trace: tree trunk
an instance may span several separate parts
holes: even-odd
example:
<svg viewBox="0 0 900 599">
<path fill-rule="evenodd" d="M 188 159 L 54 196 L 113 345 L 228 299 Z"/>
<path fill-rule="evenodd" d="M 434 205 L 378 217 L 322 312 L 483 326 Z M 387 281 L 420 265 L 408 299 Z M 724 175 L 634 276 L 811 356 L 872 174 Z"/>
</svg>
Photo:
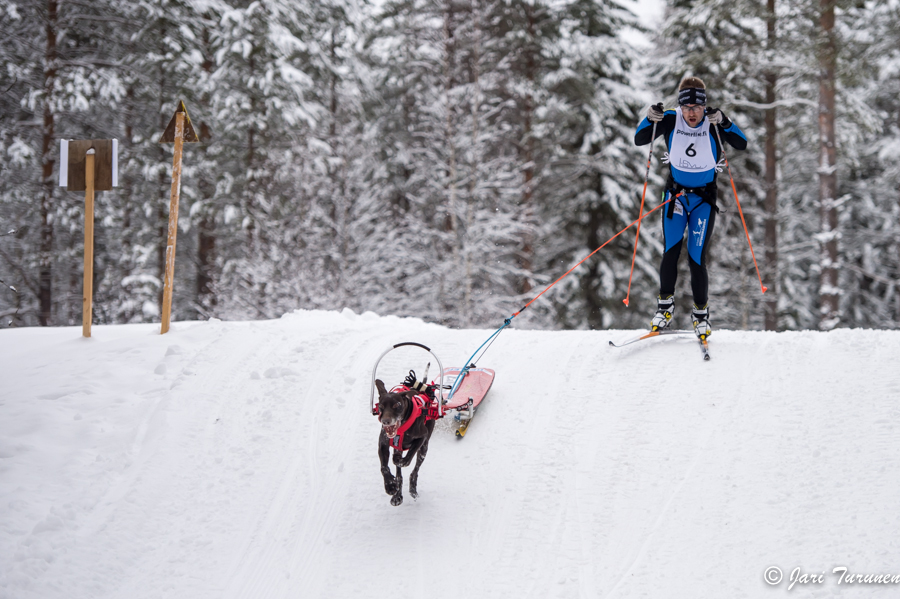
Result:
<svg viewBox="0 0 900 599">
<path fill-rule="evenodd" d="M 160 168 L 158 172 L 158 182 L 156 207 L 157 247 L 157 268 L 159 287 L 157 296 L 159 311 L 162 315 L 166 260 L 166 252 L 168 233 L 168 210 L 170 195 L 170 188 L 167 184 L 166 172 L 164 168 Z M 164 131 L 168 123 L 165 111 L 166 102 L 165 91 L 165 65 L 160 61 L 158 76 L 158 107 L 159 131 Z M 164 144 L 157 144 L 160 165 L 167 163 L 167 156 Z M 166 56 L 166 46 L 161 43 L 159 47 L 160 56 Z M 166 30 L 163 24 L 160 34 L 160 40 L 165 40 Z"/>
<path fill-rule="evenodd" d="M 123 276 L 128 276 L 132 274 L 134 265 L 132 258 L 132 251 L 135 235 L 131 230 L 132 226 L 132 215 L 134 179 L 129 170 L 126 168 L 121 170 L 122 187 L 121 192 L 123 209 L 122 232 L 121 240 L 122 246 L 122 255 L 119 261 L 121 265 Z M 134 154 L 133 141 L 134 137 L 133 124 L 136 116 L 134 83 L 132 82 L 127 89 L 125 98 L 124 115 L 124 137 L 122 145 L 123 157 L 127 160 L 131 159 Z M 125 322 L 129 322 L 132 316 L 130 312 L 122 315 Z"/>
<path fill-rule="evenodd" d="M 472 65 L 473 93 L 471 99 L 472 131 L 472 158 L 470 168 L 471 172 L 466 209 L 466 229 L 467 235 L 472 231 L 474 220 L 474 206 L 477 200 L 475 196 L 478 182 L 481 159 L 479 139 L 479 112 L 481 100 L 480 81 L 480 47 L 481 35 L 480 12 L 477 0 L 472 0 L 472 11 L 474 26 L 474 37 L 471 61 Z M 473 289 L 473 268 L 471 252 L 467 248 L 467 242 L 463 248 L 465 267 L 464 299 L 462 308 L 463 318 L 462 326 L 468 329 L 471 325 L 471 312 Z"/>
<path fill-rule="evenodd" d="M 452 1 L 448 0 L 445 5 L 444 18 L 444 65 L 445 69 L 444 78 L 445 140 L 448 153 L 447 189 L 448 201 L 448 217 L 446 226 L 451 240 L 451 251 L 453 262 L 453 271 L 460 272 L 460 235 L 457 214 L 457 175 L 456 150 L 454 141 L 453 108 L 451 97 L 453 86 L 453 76 L 455 53 L 454 34 L 452 26 L 453 12 Z M 454 314 L 454 323 L 458 325 L 461 318 L 462 311 L 455 300 L 449 299 L 444 307 L 448 311 L 443 315 Z"/>
<path fill-rule="evenodd" d="M 256 164 L 255 151 L 255 126 L 252 120 L 247 133 L 247 142 L 248 146 L 246 158 L 246 165 L 248 176 L 246 190 L 244 195 L 245 203 L 245 214 L 247 218 L 247 251 L 245 255 L 252 256 L 255 243 L 255 228 L 254 217 L 255 207 L 254 203 L 257 186 L 256 174 L 254 169 Z M 255 117 L 257 113 L 257 100 L 255 90 L 250 89 L 250 109 L 249 114 Z M 248 65 L 250 79 L 255 76 L 255 58 L 251 49 Z"/>
<path fill-rule="evenodd" d="M 204 206 L 198 229 L 198 261 L 195 302 L 199 310 L 211 316 L 217 304 L 214 281 L 216 242 L 216 215 L 212 203 L 215 193 L 215 183 L 207 176 L 205 169 L 200 171 L 198 185 Z M 200 123 L 200 139 L 202 143 L 200 149 L 206 162 L 205 156 L 211 134 L 206 115 L 209 115 L 210 100 L 208 91 L 201 95 L 201 104 L 205 116 Z M 213 64 L 209 28 L 205 25 L 202 31 L 204 60 L 201 66 L 207 76 L 211 75 Z M 206 14 L 203 19 L 208 22 L 211 18 Z"/>
<path fill-rule="evenodd" d="M 600 260 L 595 260 L 588 261 L 585 274 L 581 279 L 580 284 L 587 312 L 586 317 L 587 323 L 590 330 L 599 330 L 603 328 L 603 306 L 602 297 L 597 293 L 600 280 Z M 599 232 L 604 223 L 604 215 L 601 206 L 592 202 L 588 212 L 588 225 L 586 243 L 588 248 L 596 248 L 600 246 Z M 598 197 L 604 197 L 602 179 L 597 184 Z"/>
<path fill-rule="evenodd" d="M 835 116 L 836 45 L 834 0 L 820 0 L 821 14 L 820 18 L 821 36 L 818 52 L 819 72 L 819 109 L 818 120 L 820 140 L 819 165 L 819 195 L 821 215 L 820 240 L 821 246 L 820 315 L 820 328 L 826 330 L 835 328 L 839 322 L 839 301 L 840 297 L 839 280 L 838 235 L 837 192 Z"/>
<path fill-rule="evenodd" d="M 346 187 L 347 175 L 346 167 L 347 159 L 339 134 L 338 124 L 340 120 L 338 94 L 339 75 L 336 68 L 331 73 L 329 84 L 330 91 L 329 106 L 330 117 L 329 130 L 329 144 L 332 158 L 341 158 L 336 167 L 329 166 L 330 183 L 334 189 L 332 203 L 334 213 L 333 221 L 336 255 L 336 260 L 334 276 L 335 296 L 339 306 L 348 306 L 350 299 L 346 290 L 349 283 L 346 279 L 349 273 L 348 267 L 350 250 L 349 240 L 350 202 Z M 341 63 L 337 51 L 337 42 L 338 28 L 335 24 L 331 29 L 330 38 L 330 63 L 336 67 Z M 333 15 L 336 21 L 338 15 Z"/>
<path fill-rule="evenodd" d="M 533 191 L 535 170 L 534 161 L 534 141 L 532 131 L 534 112 L 534 101 L 532 93 L 537 77 L 537 67 L 534 48 L 535 38 L 535 7 L 526 4 L 527 18 L 526 79 L 527 89 L 523 105 L 523 128 L 521 144 L 521 151 L 523 174 L 523 188 L 521 201 L 524 227 L 524 233 L 520 264 L 524 274 L 520 282 L 518 292 L 523 294 L 527 293 L 533 288 L 531 276 L 534 268 L 535 219 L 533 201 Z"/>
<path fill-rule="evenodd" d="M 39 321 L 42 326 L 48 326 L 52 320 L 52 269 L 54 230 L 51 216 L 54 190 L 53 174 L 55 162 L 52 156 L 54 140 L 54 120 L 53 103 L 58 60 L 57 47 L 57 34 L 58 4 L 57 0 L 48 0 L 48 10 L 46 26 L 46 43 L 44 73 L 43 121 L 41 198 L 40 203 L 41 233 L 39 260 L 40 264 L 39 289 L 40 314 Z"/>
<path fill-rule="evenodd" d="M 778 195 L 777 172 L 777 117 L 775 104 L 776 98 L 777 75 L 770 65 L 765 75 L 766 87 L 766 103 L 769 107 L 765 112 L 766 141 L 765 146 L 765 174 L 766 188 L 765 206 L 766 279 L 769 283 L 768 294 L 765 304 L 765 330 L 777 330 L 778 326 Z M 776 41 L 776 27 L 775 0 L 767 0 L 767 46 L 770 58 L 774 56 Z"/>
</svg>

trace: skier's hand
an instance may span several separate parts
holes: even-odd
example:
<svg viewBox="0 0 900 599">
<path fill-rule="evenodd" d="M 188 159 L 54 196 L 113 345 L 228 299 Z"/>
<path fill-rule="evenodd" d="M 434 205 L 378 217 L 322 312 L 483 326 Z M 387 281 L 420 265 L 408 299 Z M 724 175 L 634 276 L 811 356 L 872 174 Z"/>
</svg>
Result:
<svg viewBox="0 0 900 599">
<path fill-rule="evenodd" d="M 719 108 L 708 108 L 706 112 L 707 119 L 711 125 L 719 125 L 725 128 L 730 127 L 731 122 Z"/>
<path fill-rule="evenodd" d="M 659 103 L 650 107 L 647 114 L 647 119 L 651 122 L 658 123 L 663 119 L 664 115 L 663 103 Z"/>
</svg>

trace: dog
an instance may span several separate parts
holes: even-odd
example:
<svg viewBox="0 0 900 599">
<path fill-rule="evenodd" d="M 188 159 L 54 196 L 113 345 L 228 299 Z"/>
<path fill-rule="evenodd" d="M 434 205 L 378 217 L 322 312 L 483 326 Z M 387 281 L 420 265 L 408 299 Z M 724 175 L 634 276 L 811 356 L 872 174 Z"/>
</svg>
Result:
<svg viewBox="0 0 900 599">
<path fill-rule="evenodd" d="M 382 426 L 379 436 L 378 449 L 385 492 L 391 496 L 391 505 L 400 506 L 403 500 L 402 491 L 403 480 L 401 469 L 409 466 L 415 456 L 417 461 L 410 476 L 409 493 L 414 499 L 418 497 L 417 487 L 418 473 L 427 453 L 429 441 L 436 421 L 428 417 L 428 406 L 415 403 L 420 392 L 413 390 L 398 392 L 388 392 L 380 379 L 376 379 L 375 383 L 379 394 L 379 409 L 378 418 Z M 396 476 L 392 475 L 388 463 L 388 459 L 393 441 L 394 447 L 392 462 L 396 468 Z M 412 418 L 417 408 L 420 413 L 409 426 L 398 435 L 405 422 Z M 403 451 L 407 452 L 403 458 Z"/>
</svg>

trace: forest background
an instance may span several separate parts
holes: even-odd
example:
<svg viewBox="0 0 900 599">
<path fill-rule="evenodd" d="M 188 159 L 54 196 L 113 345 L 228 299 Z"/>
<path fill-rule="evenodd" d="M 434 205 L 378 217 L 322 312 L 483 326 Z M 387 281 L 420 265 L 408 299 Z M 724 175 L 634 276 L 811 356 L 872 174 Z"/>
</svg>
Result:
<svg viewBox="0 0 900 599">
<path fill-rule="evenodd" d="M 84 197 L 58 187 L 59 139 L 119 138 L 120 185 L 96 198 L 94 323 L 159 321 L 173 146 L 156 142 L 182 99 L 202 142 L 186 146 L 173 308 L 175 320 L 275 318 L 292 309 L 341 309 L 413 316 L 455 327 L 492 327 L 638 216 L 648 149 L 633 146 L 633 132 L 651 102 L 673 106 L 678 81 L 690 73 L 706 80 L 712 106 L 720 107 L 748 134 L 749 148 L 727 153 L 767 293 L 762 293 L 726 171 L 719 175 L 720 213 L 710 253 L 711 311 L 714 327 L 764 329 L 900 327 L 900 0 L 665 0 L 656 19 L 638 19 L 630 2 L 609 0 L 256 0 L 0 0 L 0 281 L 0 327 L 80 324 Z M 658 213 L 643 221 L 629 308 L 624 305 L 634 242 L 633 228 L 572 273 L 515 322 L 531 328 L 642 328 L 655 308 L 662 235 Z M 665 178 L 664 143 L 656 141 L 646 207 L 657 206 Z M 690 309 L 689 277 L 682 257 L 676 320 Z"/>
</svg>

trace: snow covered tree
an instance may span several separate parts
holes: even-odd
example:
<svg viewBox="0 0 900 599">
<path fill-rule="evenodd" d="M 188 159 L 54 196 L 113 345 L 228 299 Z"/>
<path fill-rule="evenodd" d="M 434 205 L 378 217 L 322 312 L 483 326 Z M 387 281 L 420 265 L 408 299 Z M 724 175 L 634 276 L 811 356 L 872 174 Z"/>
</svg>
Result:
<svg viewBox="0 0 900 599">
<path fill-rule="evenodd" d="M 637 50 L 621 35 L 625 26 L 637 27 L 634 16 L 614 3 L 575 1 L 564 4 L 557 15 L 562 28 L 555 50 L 559 58 L 558 68 L 544 77 L 553 96 L 543 108 L 548 128 L 556 131 L 552 153 L 540 191 L 545 195 L 541 215 L 548 225 L 541 239 L 542 255 L 541 270 L 558 276 L 638 217 L 647 148 L 635 148 L 632 136 L 645 100 L 636 76 Z M 655 265 L 650 265 L 655 248 L 643 228 L 636 271 L 634 300 L 627 309 L 621 301 L 626 295 L 635 228 L 572 273 L 551 296 L 554 319 L 559 326 L 596 328 L 644 326 L 653 295 L 642 291 L 656 286 Z M 656 204 L 654 193 L 648 193 L 645 210 Z"/>
</svg>

